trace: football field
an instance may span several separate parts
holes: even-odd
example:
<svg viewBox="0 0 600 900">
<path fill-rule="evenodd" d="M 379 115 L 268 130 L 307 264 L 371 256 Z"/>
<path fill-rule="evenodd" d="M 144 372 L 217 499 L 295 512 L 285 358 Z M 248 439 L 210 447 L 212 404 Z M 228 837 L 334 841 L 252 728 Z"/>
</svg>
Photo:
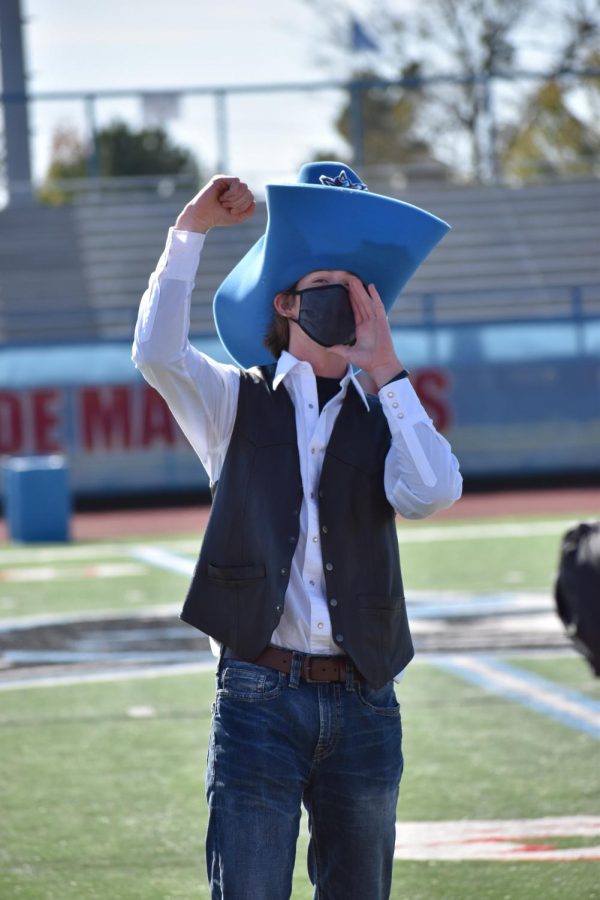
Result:
<svg viewBox="0 0 600 900">
<path fill-rule="evenodd" d="M 214 666 L 204 640 L 176 618 L 199 543 L 199 535 L 171 534 L 149 538 L 38 547 L 7 546 L 0 549 L 0 718 L 3 768 L 0 897 L 36 900 L 207 898 L 202 849 L 206 821 L 203 780 L 214 685 Z M 399 533 L 409 611 L 418 653 L 396 690 L 402 709 L 405 767 L 399 802 L 393 900 L 529 900 L 533 898 L 600 898 L 600 686 L 582 659 L 569 646 L 552 608 L 551 592 L 560 539 L 570 519 L 550 518 L 402 523 Z M 313 896 L 305 865 L 308 837 L 303 818 L 292 897 L 305 900 Z"/>
</svg>

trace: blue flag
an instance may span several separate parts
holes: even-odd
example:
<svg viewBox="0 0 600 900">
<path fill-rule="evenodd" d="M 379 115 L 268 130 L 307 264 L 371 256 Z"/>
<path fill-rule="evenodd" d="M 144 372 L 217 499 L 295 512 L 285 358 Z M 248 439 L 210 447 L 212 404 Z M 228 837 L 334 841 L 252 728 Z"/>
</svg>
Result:
<svg viewBox="0 0 600 900">
<path fill-rule="evenodd" d="M 355 51 L 372 50 L 379 51 L 380 47 L 378 43 L 367 33 L 362 25 L 354 15 L 350 20 L 351 38 L 351 49 Z"/>
</svg>

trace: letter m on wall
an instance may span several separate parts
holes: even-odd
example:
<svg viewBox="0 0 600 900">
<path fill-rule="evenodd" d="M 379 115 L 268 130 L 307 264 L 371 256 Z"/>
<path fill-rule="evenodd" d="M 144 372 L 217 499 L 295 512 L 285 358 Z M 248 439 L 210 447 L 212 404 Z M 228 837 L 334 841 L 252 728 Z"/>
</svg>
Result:
<svg viewBox="0 0 600 900">
<path fill-rule="evenodd" d="M 90 451 L 127 448 L 131 447 L 131 392 L 129 386 L 112 386 L 108 387 L 94 387 L 82 389 L 80 396 L 80 415 L 82 442 L 85 449 Z"/>
</svg>

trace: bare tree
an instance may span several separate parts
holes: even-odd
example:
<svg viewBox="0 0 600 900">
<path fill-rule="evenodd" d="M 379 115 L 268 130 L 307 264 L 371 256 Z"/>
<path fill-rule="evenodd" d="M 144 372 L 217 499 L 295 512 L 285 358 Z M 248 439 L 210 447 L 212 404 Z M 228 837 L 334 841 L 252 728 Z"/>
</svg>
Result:
<svg viewBox="0 0 600 900">
<path fill-rule="evenodd" d="M 417 6 L 407 5 L 405 14 L 383 0 L 365 0 L 363 19 L 378 46 L 377 51 L 355 54 L 348 43 L 349 16 L 347 3 L 337 0 L 305 0 L 318 14 L 320 34 L 320 65 L 348 78 L 365 73 L 394 80 L 411 72 L 424 80 L 411 103 L 405 89 L 390 89 L 387 102 L 381 100 L 388 114 L 377 117 L 372 104 L 376 95 L 365 98 L 363 110 L 370 131 L 380 129 L 380 137 L 369 136 L 371 151 L 381 146 L 430 147 L 433 154 L 480 181 L 496 178 L 496 158 L 508 159 L 520 126 L 536 118 L 536 97 L 545 109 L 539 117 L 548 132 L 548 96 L 540 92 L 540 83 L 518 78 L 520 70 L 535 66 L 548 72 L 549 78 L 559 79 L 567 111 L 573 94 L 587 88 L 588 115 L 573 114 L 582 126 L 582 148 L 587 154 L 595 142 L 588 140 L 587 129 L 593 129 L 593 104 L 597 102 L 596 82 L 568 75 L 575 67 L 599 65 L 598 30 L 599 0 L 431 0 Z M 392 115 L 394 101 L 412 110 L 413 116 Z M 339 130 L 347 136 L 347 110 L 338 120 Z M 498 95 L 500 86 L 510 84 L 509 99 Z M 404 131 L 400 138 L 398 131 L 400 121 Z"/>
</svg>

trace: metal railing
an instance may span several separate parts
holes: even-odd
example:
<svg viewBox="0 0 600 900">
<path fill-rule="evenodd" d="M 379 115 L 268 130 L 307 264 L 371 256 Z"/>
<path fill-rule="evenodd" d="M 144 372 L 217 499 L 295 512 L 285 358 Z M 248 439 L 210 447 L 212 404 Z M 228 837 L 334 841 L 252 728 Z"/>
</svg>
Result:
<svg viewBox="0 0 600 900">
<path fill-rule="evenodd" d="M 241 84 L 206 86 L 185 86 L 167 91 L 137 88 L 90 91 L 43 91 L 26 94 L 6 92 L 0 94 L 5 110 L 16 104 L 23 104 L 27 107 L 57 103 L 76 103 L 83 112 L 89 150 L 87 163 L 89 177 L 95 178 L 100 176 L 97 136 L 99 128 L 99 103 L 171 95 L 175 98 L 206 99 L 212 104 L 212 124 L 204 125 L 204 130 L 212 133 L 204 143 L 214 143 L 215 151 L 209 168 L 215 171 L 229 171 L 232 157 L 232 100 L 243 97 L 247 103 L 262 96 L 336 93 L 340 99 L 339 108 L 348 102 L 350 113 L 350 139 L 352 161 L 359 169 L 365 162 L 365 126 L 363 110 L 363 97 L 367 91 L 402 89 L 408 90 L 435 89 L 442 85 L 477 86 L 482 92 L 486 134 L 483 150 L 487 157 L 481 177 L 490 184 L 503 180 L 497 144 L 499 129 L 499 105 L 495 96 L 500 86 L 521 81 L 540 81 L 568 79 L 586 80 L 600 78 L 600 68 L 565 68 L 556 73 L 527 70 L 487 72 L 465 76 L 449 73 L 394 79 L 373 78 L 261 84 Z M 26 185 L 8 184 L 8 194 L 16 198 L 24 196 Z M 325 122 L 321 122 L 314 135 L 322 133 Z M 267 162 L 264 172 L 273 172 L 273 167 Z M 266 139 L 265 158 L 271 142 Z M 258 121 L 255 126 L 260 132 L 262 125 Z M 305 129 L 311 123 L 301 123 Z"/>
<path fill-rule="evenodd" d="M 572 323 L 577 329 L 600 320 L 600 282 L 580 285 L 496 289 L 414 293 L 403 294 L 391 312 L 390 323 L 393 329 L 424 329 L 433 333 L 436 329 L 483 325 L 518 325 Z M 73 309 L 54 310 L 46 318 L 40 314 L 40 304 L 34 310 L 0 308 L 0 345 L 126 340 L 131 340 L 137 315 L 139 296 L 129 301 L 105 307 L 74 305 Z M 211 304 L 206 302 L 193 304 L 190 331 L 196 337 L 215 336 Z"/>
</svg>

